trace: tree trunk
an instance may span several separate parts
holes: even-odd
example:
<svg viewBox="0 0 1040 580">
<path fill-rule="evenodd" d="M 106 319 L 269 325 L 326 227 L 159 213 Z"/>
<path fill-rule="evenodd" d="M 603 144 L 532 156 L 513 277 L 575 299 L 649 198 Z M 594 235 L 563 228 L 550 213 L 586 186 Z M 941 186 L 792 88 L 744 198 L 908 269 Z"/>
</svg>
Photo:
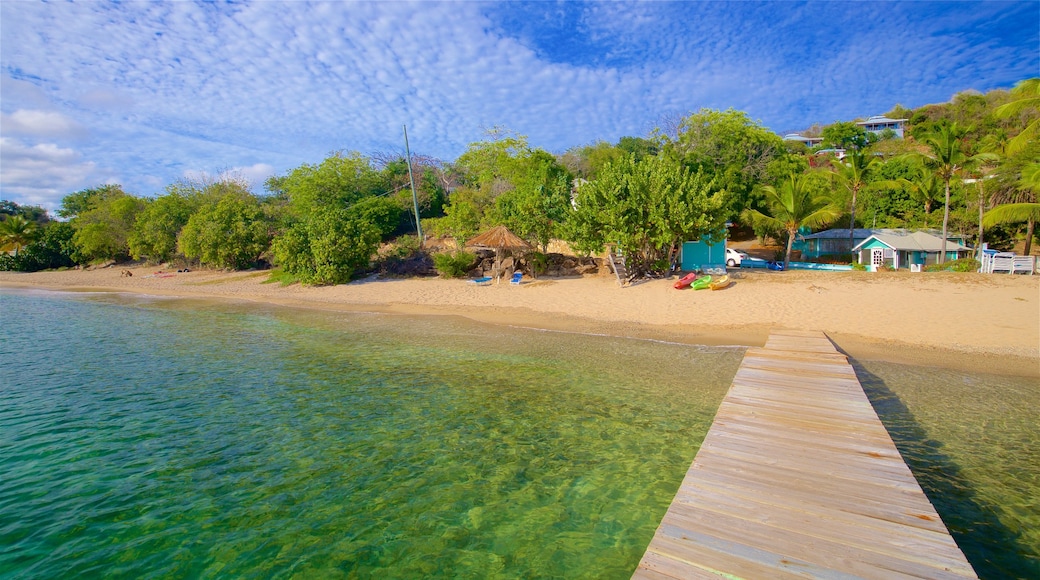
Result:
<svg viewBox="0 0 1040 580">
<path fill-rule="evenodd" d="M 1025 245 L 1024 254 L 1028 256 L 1031 255 L 1031 248 L 1032 240 L 1034 235 L 1035 221 L 1034 219 L 1029 219 L 1027 223 L 1027 227 L 1026 240 Z"/>
<path fill-rule="evenodd" d="M 797 232 L 797 228 L 788 230 L 789 236 L 786 249 L 784 264 L 784 271 L 787 271 L 789 264 L 792 251 L 794 238 Z"/>
<path fill-rule="evenodd" d="M 857 192 L 856 188 L 853 188 L 852 193 L 852 200 L 850 216 L 849 246 L 849 252 L 851 255 L 854 245 L 855 214 Z"/>
<path fill-rule="evenodd" d="M 981 179 L 978 182 L 978 190 L 979 196 L 978 200 L 979 204 L 979 224 L 976 256 L 981 262 L 984 230 L 983 222 L 984 210 L 984 191 Z"/>
<path fill-rule="evenodd" d="M 945 180 L 945 201 L 942 228 L 941 250 L 938 259 L 938 263 L 943 264 L 946 259 L 947 235 L 950 200 L 950 187 L 949 180 Z"/>
</svg>

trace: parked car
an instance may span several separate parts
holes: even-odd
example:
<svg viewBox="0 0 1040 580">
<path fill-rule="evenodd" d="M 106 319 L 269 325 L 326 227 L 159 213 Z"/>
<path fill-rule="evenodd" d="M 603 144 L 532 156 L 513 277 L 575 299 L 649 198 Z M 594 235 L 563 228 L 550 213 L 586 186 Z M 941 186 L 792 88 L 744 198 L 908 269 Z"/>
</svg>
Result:
<svg viewBox="0 0 1040 580">
<path fill-rule="evenodd" d="M 740 267 L 743 260 L 748 258 L 747 254 L 730 248 L 726 248 L 725 257 L 726 255 L 726 265 L 729 267 Z"/>
</svg>

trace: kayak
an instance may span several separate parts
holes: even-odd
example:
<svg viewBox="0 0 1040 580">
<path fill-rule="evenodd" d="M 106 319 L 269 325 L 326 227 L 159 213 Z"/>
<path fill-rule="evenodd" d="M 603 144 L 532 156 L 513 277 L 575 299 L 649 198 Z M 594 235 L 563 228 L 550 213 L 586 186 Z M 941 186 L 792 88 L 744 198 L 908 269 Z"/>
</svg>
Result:
<svg viewBox="0 0 1040 580">
<path fill-rule="evenodd" d="M 714 291 L 723 289 L 727 287 L 732 284 L 732 283 L 728 275 L 725 275 L 710 283 L 710 288 Z"/>
<path fill-rule="evenodd" d="M 691 272 L 677 281 L 674 285 L 674 289 L 683 289 L 689 286 L 693 283 L 696 278 L 697 274 Z"/>
<path fill-rule="evenodd" d="M 705 289 L 709 287 L 712 281 L 712 276 L 707 275 L 693 281 L 692 285 L 691 285 L 694 290 L 700 290 Z"/>
</svg>

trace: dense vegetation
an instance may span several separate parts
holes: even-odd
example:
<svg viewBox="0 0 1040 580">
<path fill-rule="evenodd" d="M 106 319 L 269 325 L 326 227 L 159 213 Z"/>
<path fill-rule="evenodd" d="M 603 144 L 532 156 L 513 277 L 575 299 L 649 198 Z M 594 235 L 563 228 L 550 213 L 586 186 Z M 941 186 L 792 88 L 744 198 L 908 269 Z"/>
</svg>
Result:
<svg viewBox="0 0 1040 580">
<path fill-rule="evenodd" d="M 1023 237 L 1029 252 L 1040 213 L 1040 79 L 1028 79 L 1011 90 L 957 93 L 950 102 L 908 110 L 898 105 L 886 116 L 909 119 L 905 140 L 890 131 L 871 134 L 851 120 L 813 128 L 806 132 L 824 140 L 815 148 L 782 139 L 740 111 L 699 110 L 650 135 L 584 145 L 556 155 L 530 145 L 525 137 L 496 128 L 450 163 L 421 156 L 411 158 L 424 233 L 463 242 L 491 225 L 504 225 L 544 252 L 552 239 L 563 239 L 585 256 L 613 245 L 630 256 L 630 265 L 639 273 L 670 269 L 682 240 L 724 237 L 726 222 L 741 223 L 788 246 L 798 228 L 855 227 L 932 228 L 969 235 L 969 239 L 1007 250 Z M 408 242 L 406 252 L 379 253 L 381 243 L 416 231 L 407 160 L 402 155 L 335 153 L 315 165 L 306 164 L 267 181 L 262 196 L 231 175 L 209 182 L 177 182 L 154 197 L 133 196 L 117 185 L 103 185 L 71 193 L 64 198 L 56 222 L 41 208 L 0 201 L 0 269 L 28 271 L 131 259 L 160 263 L 176 260 L 232 270 L 273 265 L 282 270 L 281 278 L 313 284 L 341 284 L 369 268 L 377 255 L 400 261 L 422 252 L 421 244 Z"/>
</svg>

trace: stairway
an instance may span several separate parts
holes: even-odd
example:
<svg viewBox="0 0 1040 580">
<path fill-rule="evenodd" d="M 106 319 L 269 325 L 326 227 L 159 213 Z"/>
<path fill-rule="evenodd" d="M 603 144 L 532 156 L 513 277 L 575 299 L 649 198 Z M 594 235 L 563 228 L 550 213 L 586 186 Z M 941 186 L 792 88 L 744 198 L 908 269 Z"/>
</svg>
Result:
<svg viewBox="0 0 1040 580">
<path fill-rule="evenodd" d="M 627 284 L 629 277 L 623 253 L 611 247 L 608 251 L 608 257 L 610 264 L 616 275 L 618 283 L 623 287 Z"/>
</svg>

